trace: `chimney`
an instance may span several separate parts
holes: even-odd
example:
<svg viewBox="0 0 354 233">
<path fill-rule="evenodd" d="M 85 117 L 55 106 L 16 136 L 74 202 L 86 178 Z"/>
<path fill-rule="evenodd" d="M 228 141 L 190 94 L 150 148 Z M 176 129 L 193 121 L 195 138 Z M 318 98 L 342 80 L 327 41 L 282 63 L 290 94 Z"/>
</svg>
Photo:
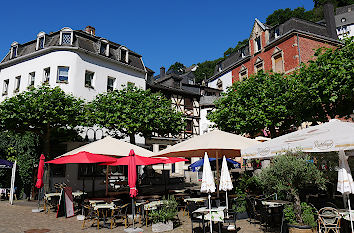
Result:
<svg viewBox="0 0 354 233">
<path fill-rule="evenodd" d="M 326 3 L 323 7 L 325 22 L 326 20 L 326 25 L 327 31 L 330 37 L 334 39 L 338 39 L 336 31 L 336 27 L 334 15 L 334 8 L 332 3 Z"/>
<path fill-rule="evenodd" d="M 85 31 L 87 33 L 91 35 L 95 36 L 95 28 L 91 26 L 86 26 Z"/>
<path fill-rule="evenodd" d="M 165 76 L 165 67 L 162 66 L 160 69 L 160 78 L 164 78 Z"/>
</svg>

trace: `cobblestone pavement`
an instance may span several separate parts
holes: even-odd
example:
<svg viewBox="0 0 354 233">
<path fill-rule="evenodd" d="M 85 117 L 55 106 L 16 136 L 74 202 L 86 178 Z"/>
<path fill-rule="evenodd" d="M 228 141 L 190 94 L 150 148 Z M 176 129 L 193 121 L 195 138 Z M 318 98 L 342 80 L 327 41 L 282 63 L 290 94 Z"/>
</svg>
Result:
<svg viewBox="0 0 354 233">
<path fill-rule="evenodd" d="M 77 220 L 76 217 L 70 218 L 60 217 L 62 218 L 56 218 L 55 213 L 51 212 L 47 214 L 43 213 L 32 213 L 32 209 L 36 207 L 36 202 L 19 201 L 15 201 L 15 204 L 11 206 L 6 201 L 0 201 L 0 233 L 43 233 L 47 232 L 60 233 L 81 233 L 85 232 L 92 233 L 90 232 L 101 233 L 124 232 L 124 227 L 120 226 L 113 229 L 98 229 L 95 227 L 90 227 L 89 224 L 82 230 L 82 222 Z M 244 233 L 254 233 L 263 232 L 257 224 L 251 224 L 246 220 L 237 220 L 237 231 L 233 232 Z M 179 218 L 181 219 L 182 225 L 169 232 L 178 233 L 184 233 L 191 232 L 190 221 L 187 216 L 182 216 L 182 212 L 179 212 Z M 145 233 L 152 233 L 151 226 L 146 227 L 142 227 Z"/>
</svg>

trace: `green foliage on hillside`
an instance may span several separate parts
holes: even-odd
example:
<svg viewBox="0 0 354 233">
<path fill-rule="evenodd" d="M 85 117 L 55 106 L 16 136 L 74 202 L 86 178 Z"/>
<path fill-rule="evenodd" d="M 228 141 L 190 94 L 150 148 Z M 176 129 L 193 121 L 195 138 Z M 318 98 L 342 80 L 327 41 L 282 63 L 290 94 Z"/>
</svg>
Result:
<svg viewBox="0 0 354 233">
<path fill-rule="evenodd" d="M 179 62 L 175 62 L 175 63 L 171 65 L 168 69 L 169 72 L 171 70 L 176 72 L 177 73 L 181 74 L 185 73 L 185 67 L 186 69 L 185 65 Z"/>
<path fill-rule="evenodd" d="M 291 18 L 298 18 L 314 22 L 321 20 L 323 18 L 323 14 L 322 10 L 313 9 L 313 10 L 306 11 L 304 7 L 299 7 L 292 10 L 289 8 L 276 10 L 266 18 L 266 24 L 270 26 L 273 26 L 281 24 L 285 22 Z"/>
</svg>

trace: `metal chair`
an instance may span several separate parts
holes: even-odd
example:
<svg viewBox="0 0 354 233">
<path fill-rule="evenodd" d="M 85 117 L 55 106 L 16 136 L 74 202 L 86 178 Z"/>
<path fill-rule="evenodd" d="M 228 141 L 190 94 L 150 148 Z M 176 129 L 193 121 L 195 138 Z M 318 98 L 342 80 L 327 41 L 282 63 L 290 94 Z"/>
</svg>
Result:
<svg viewBox="0 0 354 233">
<path fill-rule="evenodd" d="M 193 229 L 193 223 L 198 223 L 200 228 L 200 224 L 202 224 L 202 228 L 204 233 L 205 233 L 205 225 L 204 214 L 198 215 L 197 213 L 193 213 L 197 208 L 196 204 L 193 202 L 188 202 L 187 207 L 189 214 L 189 216 L 191 220 L 192 233 L 195 232 L 196 232 L 194 227 Z"/>
<path fill-rule="evenodd" d="M 339 212 L 335 209 L 331 207 L 325 207 L 321 209 L 320 208 L 318 215 L 318 221 L 319 229 L 319 233 L 326 233 L 330 232 L 339 233 L 340 231 L 340 217 L 341 219 Z"/>
<path fill-rule="evenodd" d="M 127 228 L 128 222 L 128 217 L 127 212 L 129 204 L 125 204 L 121 206 L 119 206 L 117 207 L 112 210 L 111 217 L 111 225 L 110 227 L 111 229 L 116 226 L 116 220 L 121 219 L 124 221 L 125 228 Z"/>
<path fill-rule="evenodd" d="M 82 225 L 82 229 L 84 229 L 86 221 L 87 222 L 93 221 L 94 222 L 90 225 L 92 226 L 95 221 L 97 223 L 97 227 L 99 230 L 99 214 L 98 210 L 94 210 L 93 206 L 88 204 L 83 206 L 85 207 L 84 208 L 85 218 Z"/>
</svg>

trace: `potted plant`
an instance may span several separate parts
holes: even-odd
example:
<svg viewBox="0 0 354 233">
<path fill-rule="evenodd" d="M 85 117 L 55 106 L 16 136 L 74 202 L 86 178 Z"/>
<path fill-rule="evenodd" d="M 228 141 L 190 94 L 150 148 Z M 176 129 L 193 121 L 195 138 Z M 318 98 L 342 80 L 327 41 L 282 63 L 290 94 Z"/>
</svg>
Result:
<svg viewBox="0 0 354 233">
<path fill-rule="evenodd" d="M 169 231 L 173 230 L 173 221 L 176 216 L 178 212 L 177 207 L 177 202 L 173 196 L 172 197 L 168 197 L 168 199 L 167 200 L 163 200 L 163 204 L 160 209 L 154 210 L 149 213 L 149 217 L 151 218 L 152 222 L 152 231 L 155 232 L 160 232 Z"/>
<path fill-rule="evenodd" d="M 272 165 L 264 169 L 256 176 L 259 182 L 267 192 L 272 193 L 277 192 L 279 196 L 285 196 L 288 200 L 293 202 L 294 219 L 293 223 L 297 223 L 291 225 L 291 232 L 303 232 L 302 230 L 296 231 L 296 229 L 306 225 L 303 217 L 303 213 L 299 193 L 306 186 L 311 185 L 323 190 L 327 187 L 325 186 L 326 180 L 322 172 L 314 164 L 310 162 L 310 158 L 302 152 L 297 152 L 289 151 L 284 154 L 274 158 Z M 311 226 L 310 228 L 308 232 L 311 232 Z"/>
<path fill-rule="evenodd" d="M 288 224 L 289 229 L 289 233 L 298 232 L 309 232 L 316 232 L 315 229 L 317 225 L 316 219 L 316 210 L 305 202 L 301 202 L 301 216 L 304 225 L 299 226 L 295 216 L 294 207 L 293 205 L 287 205 L 284 209 L 284 218 L 285 220 Z"/>
</svg>

